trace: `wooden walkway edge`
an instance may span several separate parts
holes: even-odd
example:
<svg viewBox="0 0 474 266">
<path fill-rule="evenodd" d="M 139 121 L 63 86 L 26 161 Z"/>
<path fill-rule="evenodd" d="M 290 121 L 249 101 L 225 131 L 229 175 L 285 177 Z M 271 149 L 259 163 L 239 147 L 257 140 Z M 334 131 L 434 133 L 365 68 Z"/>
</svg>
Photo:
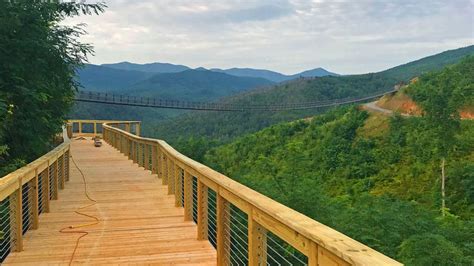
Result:
<svg viewBox="0 0 474 266">
<path fill-rule="evenodd" d="M 87 140 L 74 140 L 71 145 L 71 153 L 75 161 L 85 175 L 90 196 L 97 200 L 97 204 L 81 211 L 101 219 L 99 224 L 78 229 L 89 233 L 80 242 L 72 264 L 146 264 L 169 265 L 216 265 L 216 251 L 207 240 L 202 241 L 196 240 L 197 228 L 193 222 L 184 220 L 184 209 L 174 207 L 174 195 L 168 195 L 168 189 L 156 176 L 133 163 L 105 142 L 101 148 L 94 147 L 93 140 Z M 40 228 L 25 233 L 23 252 L 11 252 L 3 264 L 37 265 L 42 264 L 68 264 L 77 240 L 82 234 L 59 233 L 60 229 L 65 227 L 90 223 L 93 219 L 76 214 L 74 210 L 92 203 L 86 198 L 82 177 L 77 168 L 70 162 L 71 175 L 65 189 L 60 191 L 58 201 L 51 201 L 50 212 L 41 214 L 39 218 Z"/>
</svg>

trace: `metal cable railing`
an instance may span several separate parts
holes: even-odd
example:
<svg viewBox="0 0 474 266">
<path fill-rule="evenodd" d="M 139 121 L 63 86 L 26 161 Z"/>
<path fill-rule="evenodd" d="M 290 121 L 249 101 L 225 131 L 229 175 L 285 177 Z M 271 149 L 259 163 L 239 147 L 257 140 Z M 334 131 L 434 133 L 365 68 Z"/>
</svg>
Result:
<svg viewBox="0 0 474 266">
<path fill-rule="evenodd" d="M 60 156 L 57 161 L 58 165 L 58 172 L 57 170 L 59 188 L 63 189 L 64 187 L 65 182 L 65 178 L 62 171 L 64 164 L 64 157 L 62 156 Z"/>
<path fill-rule="evenodd" d="M 23 226 L 22 224 L 23 231 L 23 235 L 31 228 L 32 224 L 32 211 L 30 201 L 32 200 L 31 197 L 31 188 L 28 183 L 24 183 L 22 187 L 22 218 Z"/>
<path fill-rule="evenodd" d="M 64 153 L 65 163 L 65 176 L 66 174 L 65 180 L 68 181 L 69 181 L 70 177 L 70 165 L 69 158 L 70 156 L 69 151 L 67 151 Z"/>
<path fill-rule="evenodd" d="M 267 264 L 270 265 L 308 265 L 307 257 L 300 252 L 295 249 L 290 245 L 271 232 L 267 232 L 267 257 L 268 255 Z"/>
<path fill-rule="evenodd" d="M 208 189 L 208 230 L 208 239 L 210 243 L 215 247 L 213 248 L 217 248 L 217 211 L 216 192 L 211 189 Z"/>
<path fill-rule="evenodd" d="M 11 243 L 10 236 L 11 232 L 10 225 L 11 222 L 10 217 L 10 202 L 9 198 L 7 198 L 0 202 L 0 263 L 4 261 L 10 251 L 10 241 Z"/>
<path fill-rule="evenodd" d="M 55 176 L 57 171 L 56 168 L 56 164 L 51 164 L 49 167 L 49 199 L 52 200 L 55 196 L 57 189 L 56 191 L 55 180 Z"/>
<path fill-rule="evenodd" d="M 192 218 L 195 223 L 197 223 L 198 212 L 197 193 L 197 178 L 193 176 L 192 179 Z"/>
</svg>

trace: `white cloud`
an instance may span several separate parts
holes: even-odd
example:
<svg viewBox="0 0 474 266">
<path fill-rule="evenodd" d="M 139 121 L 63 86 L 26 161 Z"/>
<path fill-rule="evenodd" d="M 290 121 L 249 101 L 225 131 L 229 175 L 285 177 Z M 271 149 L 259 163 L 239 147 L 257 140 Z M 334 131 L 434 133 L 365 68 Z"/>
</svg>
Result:
<svg viewBox="0 0 474 266">
<path fill-rule="evenodd" d="M 94 63 L 116 62 L 125 60 L 143 63 L 157 61 L 184 64 L 194 67 L 248 67 L 265 68 L 290 73 L 321 66 L 333 71 L 343 73 L 358 73 L 376 71 L 448 49 L 474 44 L 474 4 L 472 0 L 432 1 L 401 0 L 391 2 L 379 0 L 342 1 L 276 0 L 206 0 L 148 0 L 136 1 L 110 0 L 107 12 L 99 16 L 69 19 L 67 23 L 87 22 L 89 34 L 82 39 L 95 45 L 96 56 L 90 59 Z"/>
</svg>

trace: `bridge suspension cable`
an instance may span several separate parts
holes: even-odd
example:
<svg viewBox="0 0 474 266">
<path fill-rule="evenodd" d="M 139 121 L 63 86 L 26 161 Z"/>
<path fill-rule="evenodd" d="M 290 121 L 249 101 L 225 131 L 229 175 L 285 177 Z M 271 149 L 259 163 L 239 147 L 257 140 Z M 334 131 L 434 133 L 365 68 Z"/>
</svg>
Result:
<svg viewBox="0 0 474 266">
<path fill-rule="evenodd" d="M 351 97 L 339 99 L 320 101 L 293 103 L 280 104 L 262 105 L 246 105 L 230 103 L 214 102 L 201 102 L 174 100 L 157 98 L 143 97 L 139 97 L 131 95 L 86 91 L 80 91 L 76 94 L 75 101 L 80 102 L 87 102 L 118 105 L 146 107 L 173 109 L 193 110 L 216 111 L 236 112 L 251 111 L 281 111 L 300 110 L 322 108 L 368 101 L 379 98 L 387 94 L 393 93 L 397 89 L 381 91 L 369 95 L 356 97 Z"/>
</svg>

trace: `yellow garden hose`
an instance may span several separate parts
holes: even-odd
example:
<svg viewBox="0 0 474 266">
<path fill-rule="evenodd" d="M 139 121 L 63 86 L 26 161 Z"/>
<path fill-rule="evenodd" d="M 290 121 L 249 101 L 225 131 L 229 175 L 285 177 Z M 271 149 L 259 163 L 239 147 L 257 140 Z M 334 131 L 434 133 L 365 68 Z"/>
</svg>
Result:
<svg viewBox="0 0 474 266">
<path fill-rule="evenodd" d="M 87 231 L 79 230 L 74 230 L 76 229 L 96 225 L 100 223 L 100 221 L 98 217 L 81 212 L 81 210 L 91 207 L 97 204 L 97 201 L 91 197 L 88 193 L 87 186 L 87 182 L 84 174 L 78 166 L 75 161 L 71 155 L 71 158 L 73 163 L 80 173 L 82 177 L 84 186 L 84 193 L 88 200 L 92 202 L 91 204 L 78 208 L 75 212 L 76 214 L 90 218 L 94 220 L 93 222 L 76 225 L 72 225 L 67 227 L 62 228 L 59 232 L 61 233 L 82 234 L 77 239 L 74 249 L 69 262 L 69 265 L 71 265 L 78 247 L 80 240 L 81 239 L 89 234 Z"/>
</svg>

